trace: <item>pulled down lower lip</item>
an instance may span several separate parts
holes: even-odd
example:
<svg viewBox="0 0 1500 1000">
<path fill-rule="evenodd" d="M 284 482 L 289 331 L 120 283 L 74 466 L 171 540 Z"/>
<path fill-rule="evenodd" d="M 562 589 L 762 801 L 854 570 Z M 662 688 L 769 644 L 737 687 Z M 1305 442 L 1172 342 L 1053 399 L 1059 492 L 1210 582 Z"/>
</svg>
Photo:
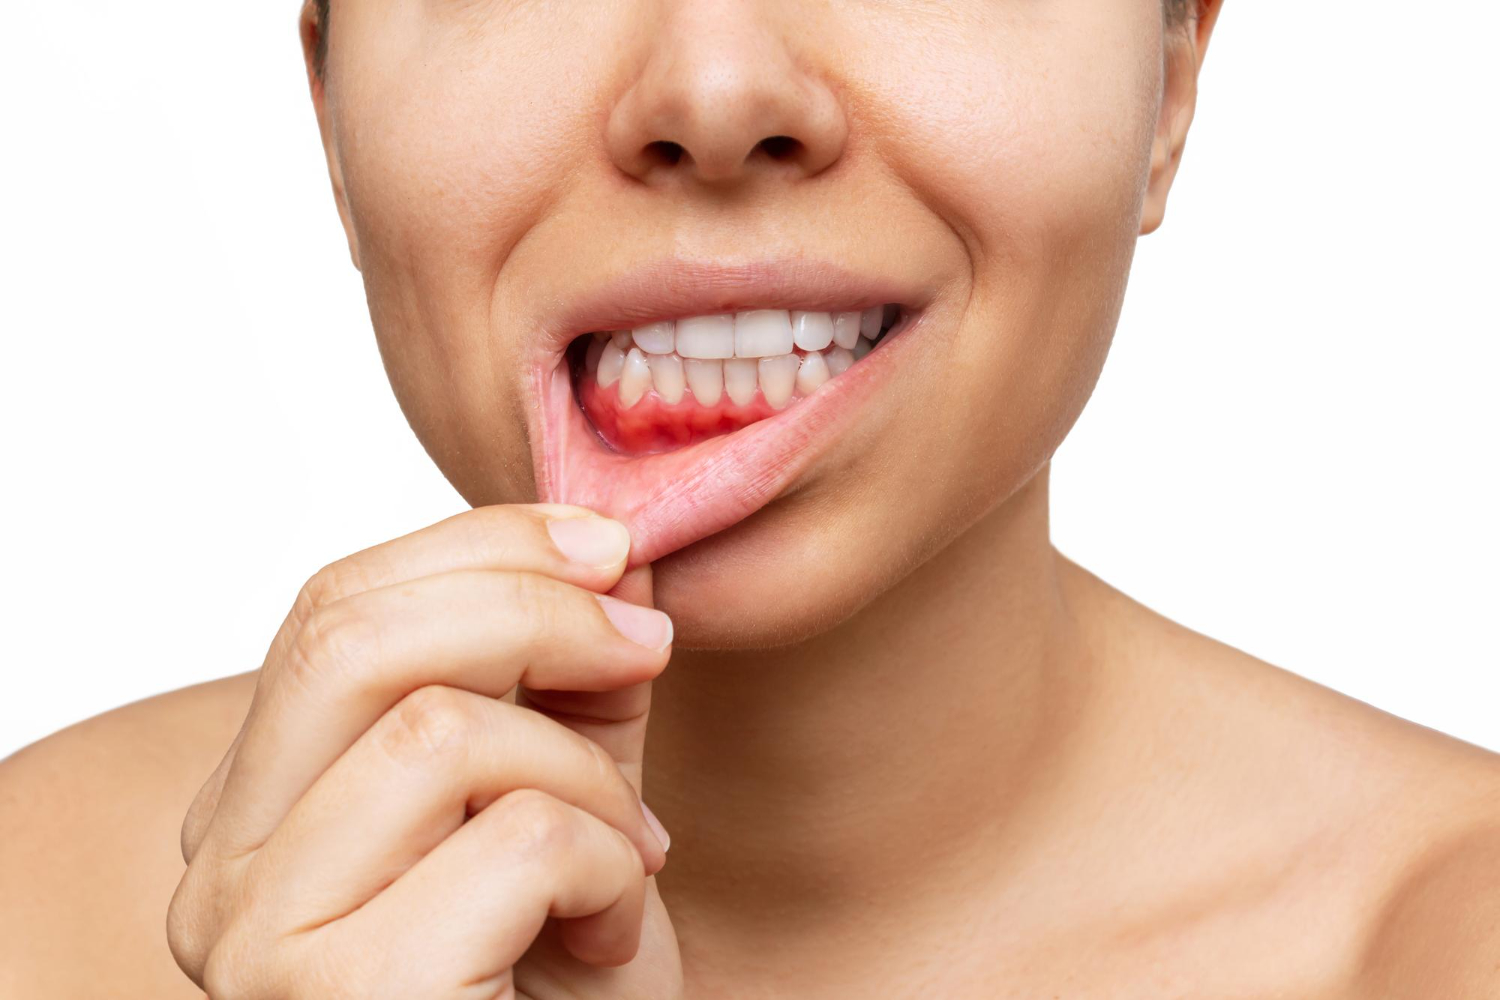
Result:
<svg viewBox="0 0 1500 1000">
<path fill-rule="evenodd" d="M 542 403 L 538 439 L 534 441 L 540 496 L 547 501 L 584 505 L 624 522 L 632 534 L 631 566 L 650 562 L 743 520 L 784 492 L 820 454 L 835 443 L 845 423 L 858 419 L 878 399 L 877 388 L 898 369 L 899 355 L 910 348 L 908 331 L 921 326 L 922 313 L 905 313 L 898 327 L 858 362 L 783 409 L 768 408 L 763 391 L 737 417 L 752 418 L 746 423 L 720 422 L 712 432 L 660 439 L 658 428 L 649 431 L 651 448 L 631 453 L 615 449 L 585 412 L 593 379 L 579 376 L 568 362 L 536 369 L 536 390 Z M 702 409 L 695 399 L 688 404 L 650 404 L 687 414 Z M 575 346 L 571 361 L 588 366 Z M 619 381 L 608 387 L 618 405 Z M 575 379 L 582 394 L 575 400 Z"/>
</svg>

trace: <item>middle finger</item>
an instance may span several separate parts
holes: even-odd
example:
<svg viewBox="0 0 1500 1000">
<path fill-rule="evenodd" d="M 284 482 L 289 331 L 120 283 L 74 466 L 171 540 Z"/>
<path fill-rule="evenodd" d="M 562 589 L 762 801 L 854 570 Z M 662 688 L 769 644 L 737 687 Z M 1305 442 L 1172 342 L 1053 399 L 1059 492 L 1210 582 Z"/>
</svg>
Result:
<svg viewBox="0 0 1500 1000">
<path fill-rule="evenodd" d="M 400 698 L 421 687 L 440 684 L 498 698 L 520 683 L 543 689 L 607 691 L 643 684 L 665 667 L 672 626 L 662 613 L 621 602 L 537 574 L 469 571 L 436 576 L 355 595 L 320 610 L 309 621 L 295 656 L 264 669 L 261 694 L 251 712 L 207 834 L 232 856 L 257 849 L 323 771 Z M 620 630 L 631 622 L 646 630 L 635 634 L 662 645 L 657 649 L 630 639 Z"/>
<path fill-rule="evenodd" d="M 251 862 L 249 884 L 263 887 L 278 913 L 290 915 L 295 930 L 339 918 L 359 906 L 495 800 L 518 788 L 534 788 L 594 815 L 629 836 L 644 861 L 647 876 L 663 866 L 666 855 L 646 824 L 638 795 L 603 749 L 562 725 L 534 711 L 454 688 L 428 687 L 412 693 L 387 713 L 318 779 Z"/>
</svg>

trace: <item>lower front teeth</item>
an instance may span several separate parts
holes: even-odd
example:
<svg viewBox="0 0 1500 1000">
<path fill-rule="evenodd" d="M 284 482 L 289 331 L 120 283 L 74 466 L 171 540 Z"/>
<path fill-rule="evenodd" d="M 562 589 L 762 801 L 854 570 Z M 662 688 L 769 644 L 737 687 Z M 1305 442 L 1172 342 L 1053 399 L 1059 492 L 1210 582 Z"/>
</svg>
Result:
<svg viewBox="0 0 1500 1000">
<path fill-rule="evenodd" d="M 597 384 L 602 388 L 607 388 L 620 378 L 624 363 L 625 355 L 618 342 L 611 340 L 603 349 L 598 360 L 598 366 L 596 376 Z"/>
<path fill-rule="evenodd" d="M 652 389 L 664 404 L 679 404 L 689 393 L 700 406 L 716 406 L 726 394 L 734 405 L 750 405 L 759 391 L 771 409 L 782 410 L 796 397 L 807 397 L 869 353 L 891 316 L 879 306 L 866 311 L 831 314 L 792 314 L 791 329 L 803 354 L 787 352 L 771 356 L 707 358 L 689 355 L 723 353 L 712 338 L 726 334 L 703 323 L 705 337 L 698 337 L 692 321 L 679 321 L 677 327 L 678 351 L 660 352 L 666 342 L 656 324 L 636 330 L 595 334 L 584 353 L 584 366 L 601 389 L 619 382 L 618 396 L 621 407 L 631 408 Z M 778 317 L 747 316 L 744 332 L 752 341 L 776 339 L 778 347 L 786 337 Z M 807 344 L 823 344 L 822 349 L 808 349 Z M 873 323 L 874 335 L 865 334 Z"/>
<path fill-rule="evenodd" d="M 758 360 L 753 358 L 732 358 L 723 360 L 723 370 L 725 391 L 735 405 L 748 405 L 753 399 L 758 384 Z"/>
<path fill-rule="evenodd" d="M 650 355 L 648 360 L 651 376 L 656 392 L 666 403 L 675 404 L 681 400 L 685 389 L 683 362 L 676 354 Z"/>
<path fill-rule="evenodd" d="M 622 372 L 619 377 L 619 396 L 621 404 L 626 407 L 632 406 L 642 398 L 646 390 L 651 387 L 652 380 L 650 368 L 645 355 L 638 347 L 632 347 L 624 359 Z"/>
<path fill-rule="evenodd" d="M 805 396 L 810 395 L 830 377 L 829 368 L 822 352 L 810 352 L 802 359 L 796 376 L 795 387 L 799 394 Z"/>
<path fill-rule="evenodd" d="M 695 398 L 701 405 L 708 406 L 716 405 L 722 397 L 724 389 L 723 361 L 685 358 L 683 364 L 687 386 Z"/>
<path fill-rule="evenodd" d="M 783 409 L 791 399 L 801 361 L 796 354 L 790 353 L 775 357 L 762 357 L 757 364 L 761 391 L 768 404 L 774 409 Z"/>
</svg>

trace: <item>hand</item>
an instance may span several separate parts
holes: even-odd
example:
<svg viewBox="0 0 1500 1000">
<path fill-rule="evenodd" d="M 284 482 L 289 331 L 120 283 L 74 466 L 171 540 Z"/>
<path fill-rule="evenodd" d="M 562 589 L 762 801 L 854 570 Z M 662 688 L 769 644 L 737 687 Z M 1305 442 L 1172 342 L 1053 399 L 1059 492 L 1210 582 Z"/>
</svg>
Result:
<svg viewBox="0 0 1500 1000">
<path fill-rule="evenodd" d="M 682 975 L 676 940 L 652 878 L 666 858 L 638 797 L 651 682 L 670 656 L 671 624 L 664 614 L 602 594 L 612 588 L 650 604 L 649 566 L 621 578 L 630 541 L 623 526 L 576 507 L 533 505 L 480 508 L 333 563 L 308 581 L 270 647 L 243 727 L 186 815 L 181 842 L 188 866 L 167 914 L 169 942 L 179 966 L 215 1000 L 315 997 L 494 998 L 608 997 L 612 1000 L 668 1000 L 681 995 Z M 499 700 L 515 687 L 519 705 Z"/>
</svg>

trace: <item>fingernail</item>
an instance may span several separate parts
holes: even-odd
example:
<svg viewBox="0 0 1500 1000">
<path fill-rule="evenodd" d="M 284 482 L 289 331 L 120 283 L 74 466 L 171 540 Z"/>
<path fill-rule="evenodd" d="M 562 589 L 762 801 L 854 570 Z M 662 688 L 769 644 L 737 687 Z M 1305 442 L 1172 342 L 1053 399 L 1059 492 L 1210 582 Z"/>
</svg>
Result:
<svg viewBox="0 0 1500 1000">
<path fill-rule="evenodd" d="M 673 639 L 673 626 L 671 620 L 665 613 L 604 595 L 596 595 L 606 615 L 617 630 L 628 639 L 653 650 L 663 650 Z"/>
<path fill-rule="evenodd" d="M 641 806 L 646 822 L 661 845 L 664 852 L 670 849 L 670 837 L 658 819 L 642 799 Z"/>
<path fill-rule="evenodd" d="M 547 530 L 558 550 L 570 560 L 594 568 L 612 567 L 625 559 L 629 551 L 630 539 L 627 529 L 619 521 L 595 516 L 555 519 L 547 521 Z"/>
</svg>

